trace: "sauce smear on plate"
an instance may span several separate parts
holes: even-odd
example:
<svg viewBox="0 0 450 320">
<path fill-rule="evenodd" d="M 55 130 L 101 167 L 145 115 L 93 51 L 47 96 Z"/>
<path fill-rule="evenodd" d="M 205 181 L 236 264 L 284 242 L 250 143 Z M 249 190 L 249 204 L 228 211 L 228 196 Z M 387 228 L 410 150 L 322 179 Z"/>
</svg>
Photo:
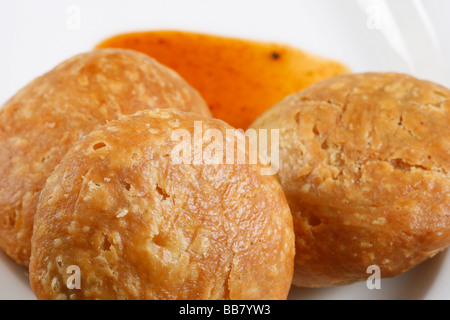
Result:
<svg viewBox="0 0 450 320">
<path fill-rule="evenodd" d="M 145 53 L 179 73 L 187 82 L 199 91 L 209 105 L 214 117 L 221 119 L 235 127 L 245 129 L 262 113 L 287 96 L 321 80 L 350 71 L 347 67 L 338 62 L 316 56 L 286 45 L 237 39 L 203 34 L 175 31 L 153 31 L 117 35 L 98 44 L 97 48 L 120 48 L 131 49 Z"/>
</svg>

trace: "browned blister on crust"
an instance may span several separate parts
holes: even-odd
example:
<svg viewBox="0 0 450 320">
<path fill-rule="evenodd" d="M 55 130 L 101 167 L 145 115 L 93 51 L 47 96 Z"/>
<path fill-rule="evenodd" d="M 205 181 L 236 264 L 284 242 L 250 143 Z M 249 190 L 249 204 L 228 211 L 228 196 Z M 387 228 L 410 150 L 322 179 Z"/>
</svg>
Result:
<svg viewBox="0 0 450 320">
<path fill-rule="evenodd" d="M 297 286 L 322 287 L 345 284 L 368 278 L 367 269 L 369 265 L 379 265 L 382 277 L 392 277 L 409 269 L 447 247 L 450 242 L 450 91 L 444 87 L 406 75 L 391 73 L 382 74 L 369 73 L 339 76 L 319 83 L 288 97 L 254 122 L 252 128 L 280 128 L 280 169 L 278 174 L 293 215 L 296 235 L 296 250 L 294 282 Z"/>
<path fill-rule="evenodd" d="M 35 222 L 30 269 L 30 280 L 33 289 L 39 299 L 286 299 L 293 278 L 294 238 L 292 219 L 283 191 L 275 177 L 261 174 L 262 164 L 206 164 L 208 159 L 204 158 L 200 164 L 177 163 L 173 154 L 180 142 L 173 133 L 181 128 L 194 139 L 195 121 L 200 121 L 204 134 L 211 128 L 225 137 L 230 126 L 221 121 L 171 109 L 159 109 L 142 112 L 113 121 L 88 135 L 70 150 L 49 178 L 42 192 Z M 72 265 L 79 266 L 81 273 L 81 290 L 69 290 L 66 285 L 71 275 L 66 269 Z M 204 137 L 194 144 L 202 147 L 204 155 L 212 139 Z M 236 144 L 234 151 L 236 155 L 241 147 Z"/>
<path fill-rule="evenodd" d="M 39 195 L 46 179 L 70 147 L 82 136 L 110 120 L 145 109 L 162 108 L 174 108 L 209 115 L 209 109 L 198 93 L 173 71 L 165 67 L 146 55 L 129 50 L 113 49 L 104 49 L 78 55 L 62 63 L 49 72 L 33 81 L 11 98 L 0 110 L 0 247 L 18 263 L 28 266 L 33 219 Z"/>
</svg>

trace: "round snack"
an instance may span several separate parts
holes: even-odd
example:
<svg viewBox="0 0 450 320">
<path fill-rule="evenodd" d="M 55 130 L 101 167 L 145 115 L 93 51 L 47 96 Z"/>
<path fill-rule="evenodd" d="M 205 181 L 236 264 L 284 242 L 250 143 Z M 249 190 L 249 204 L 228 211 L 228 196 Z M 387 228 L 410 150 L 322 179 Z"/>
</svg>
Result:
<svg viewBox="0 0 450 320">
<path fill-rule="evenodd" d="M 70 147 L 82 136 L 110 120 L 145 109 L 170 107 L 205 115 L 209 115 L 209 109 L 198 93 L 174 72 L 158 63 L 146 55 L 129 50 L 105 49 L 78 55 L 62 63 L 46 74 L 34 80 L 9 100 L 0 111 L 0 247 L 19 264 L 28 265 L 30 253 L 33 220 L 40 192 L 47 178 Z"/>
<path fill-rule="evenodd" d="M 211 139 L 207 132 L 225 136 L 230 126 L 221 121 L 170 109 L 145 111 L 113 121 L 88 135 L 70 150 L 49 178 L 42 192 L 35 220 L 30 268 L 30 280 L 33 289 L 39 299 L 286 299 L 292 279 L 294 252 L 294 236 L 291 215 L 283 192 L 277 180 L 272 176 L 260 174 L 262 165 L 209 163 L 214 157 L 207 157 Z M 192 136 L 192 155 L 199 156 L 195 148 L 202 147 L 204 159 L 198 164 L 186 162 L 177 165 L 180 147 L 191 143 Z M 80 289 L 68 289 L 67 283 L 77 285 L 71 277 L 74 266 L 79 268 Z M 201 139 L 196 132 L 199 123 L 203 134 Z M 235 144 L 235 154 L 240 150 Z"/>
<path fill-rule="evenodd" d="M 368 266 L 376 265 L 380 268 L 382 277 L 391 277 L 409 269 L 447 247 L 450 241 L 450 91 L 444 87 L 406 75 L 390 73 L 384 74 L 370 73 L 340 76 L 321 82 L 287 98 L 254 122 L 252 128 L 280 128 L 280 168 L 278 174 L 293 215 L 296 245 L 294 284 L 298 286 L 321 287 L 346 284 L 368 279 Z"/>
</svg>

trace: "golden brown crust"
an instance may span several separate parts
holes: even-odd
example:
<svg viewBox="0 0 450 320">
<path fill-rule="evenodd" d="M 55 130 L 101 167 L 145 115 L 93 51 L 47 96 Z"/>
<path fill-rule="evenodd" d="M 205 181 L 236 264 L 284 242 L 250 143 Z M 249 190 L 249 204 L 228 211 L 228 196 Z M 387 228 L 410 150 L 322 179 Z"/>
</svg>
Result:
<svg viewBox="0 0 450 320">
<path fill-rule="evenodd" d="M 379 265 L 382 277 L 390 277 L 409 269 L 448 246 L 450 242 L 450 91 L 444 87 L 406 75 L 391 73 L 382 74 L 369 73 L 339 76 L 322 82 L 287 98 L 255 121 L 252 128 L 280 128 L 280 169 L 278 174 L 293 214 L 296 237 L 296 251 L 294 281 L 297 286 L 320 287 L 345 284 L 368 278 L 366 271 L 369 265 Z"/>
<path fill-rule="evenodd" d="M 215 129 L 225 135 L 230 126 L 221 121 L 171 109 L 160 109 L 142 112 L 113 121 L 88 135 L 70 150 L 49 178 L 43 191 L 35 221 L 30 269 L 30 280 L 33 289 L 39 299 L 286 299 L 293 275 L 294 239 L 291 215 L 281 186 L 273 176 L 261 175 L 261 166 L 245 164 L 173 164 L 172 151 L 179 142 L 171 140 L 172 133 L 178 129 L 185 129 L 194 137 L 194 121 L 202 120 L 203 130 Z M 69 265 L 78 265 L 81 270 L 81 290 L 68 290 L 65 284 L 69 276 L 66 271 Z M 204 138 L 203 149 L 211 142 Z"/>
<path fill-rule="evenodd" d="M 0 247 L 19 264 L 28 265 L 30 253 L 30 243 L 33 219 L 40 191 L 46 179 L 70 147 L 81 137 L 107 121 L 145 109 L 172 107 L 209 116 L 209 109 L 198 93 L 174 72 L 158 63 L 146 55 L 129 50 L 113 49 L 104 49 L 78 55 L 62 63 L 46 74 L 34 80 L 9 100 L 0 111 Z"/>
</svg>

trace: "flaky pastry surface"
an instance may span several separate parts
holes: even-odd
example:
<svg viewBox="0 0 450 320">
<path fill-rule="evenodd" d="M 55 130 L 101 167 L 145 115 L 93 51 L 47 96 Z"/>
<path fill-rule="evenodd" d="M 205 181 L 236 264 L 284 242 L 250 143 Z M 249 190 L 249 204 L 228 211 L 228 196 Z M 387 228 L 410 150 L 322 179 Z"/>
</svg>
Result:
<svg viewBox="0 0 450 320">
<path fill-rule="evenodd" d="M 275 177 L 260 174 L 261 164 L 175 164 L 171 155 L 178 142 L 172 140 L 172 133 L 178 129 L 184 129 L 194 136 L 194 121 L 202 121 L 203 130 L 213 129 L 223 133 L 231 127 L 222 121 L 169 109 L 161 109 L 141 112 L 112 122 L 90 134 L 71 149 L 48 180 L 42 192 L 34 229 L 30 276 L 32 288 L 39 299 L 286 299 L 293 274 L 294 236 L 291 216 L 283 191 Z M 81 290 L 68 290 L 66 283 L 71 274 L 66 271 L 71 264 L 81 269 Z M 210 140 L 195 140 L 206 148 Z"/>
<path fill-rule="evenodd" d="M 67 151 L 81 137 L 110 120 L 145 109 L 172 107 L 209 116 L 209 109 L 198 93 L 173 71 L 165 67 L 146 55 L 129 50 L 113 49 L 103 49 L 78 55 L 65 61 L 49 72 L 31 82 L 10 99 L 0 110 L 0 247 L 19 264 L 28 265 L 30 254 L 30 242 L 34 216 L 40 192 L 46 179 Z"/>
<path fill-rule="evenodd" d="M 296 251 L 294 281 L 297 286 L 321 287 L 345 284 L 366 279 L 368 265 L 380 266 L 382 277 L 391 277 L 409 269 L 447 247 L 450 242 L 450 91 L 442 86 L 405 75 L 392 73 L 368 73 L 340 76 L 321 82 L 287 98 L 255 121 L 252 128 L 280 128 L 280 169 L 278 175 L 292 211 L 296 236 Z"/>
</svg>

